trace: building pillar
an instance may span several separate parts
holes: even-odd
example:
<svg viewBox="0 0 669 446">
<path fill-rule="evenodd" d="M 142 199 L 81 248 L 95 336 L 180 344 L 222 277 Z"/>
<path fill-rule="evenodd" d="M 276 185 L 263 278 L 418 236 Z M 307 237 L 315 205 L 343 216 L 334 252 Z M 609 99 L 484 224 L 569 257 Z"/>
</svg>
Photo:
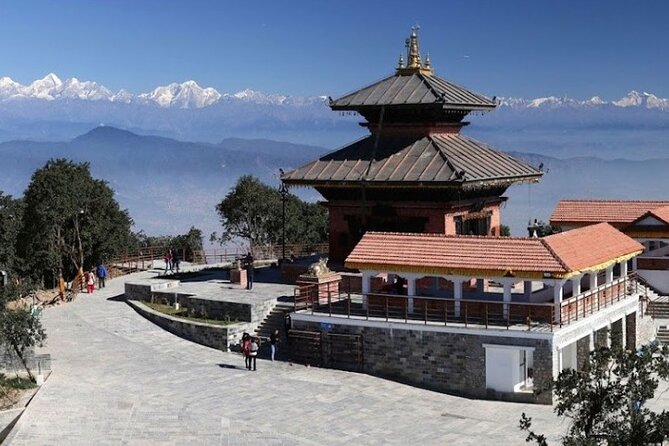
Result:
<svg viewBox="0 0 669 446">
<path fill-rule="evenodd" d="M 624 277 L 627 276 L 628 272 L 628 268 L 627 261 L 622 261 L 624 262 L 620 262 L 620 277 Z"/>
<path fill-rule="evenodd" d="M 589 335 L 589 351 L 591 352 L 595 350 L 595 344 L 596 332 L 592 331 L 591 331 Z"/>
<path fill-rule="evenodd" d="M 613 281 L 613 270 L 614 266 L 612 265 L 606 268 L 605 279 L 605 283 L 609 283 Z"/>
<path fill-rule="evenodd" d="M 524 298 L 529 302 L 531 298 L 532 290 L 532 281 L 524 281 L 523 284 Z"/>
<path fill-rule="evenodd" d="M 590 290 L 597 288 L 598 284 L 598 280 L 597 271 L 594 271 L 589 273 L 590 285 Z"/>
<path fill-rule="evenodd" d="M 366 294 L 370 293 L 371 287 L 371 279 L 374 275 L 370 272 L 362 271 L 362 284 L 361 288 L 362 296 L 362 304 L 364 309 L 367 309 L 368 298 Z"/>
<path fill-rule="evenodd" d="M 511 289 L 513 284 L 514 283 L 508 280 L 505 280 L 502 282 L 503 286 L 503 317 L 508 320 L 509 316 L 509 309 L 510 305 L 507 303 L 511 302 L 512 298 Z"/>
<path fill-rule="evenodd" d="M 582 276 L 579 275 L 579 276 L 572 278 L 572 296 L 576 296 L 580 294 L 581 294 L 581 280 Z"/>
<path fill-rule="evenodd" d="M 455 317 L 460 317 L 461 313 L 461 303 L 463 292 L 463 285 L 464 279 L 460 278 L 454 278 L 452 279 L 454 286 L 454 298 L 455 300 L 454 305 L 454 309 Z"/>
<path fill-rule="evenodd" d="M 634 257 L 632 260 L 632 269 L 635 273 L 637 270 L 637 257 Z"/>
<path fill-rule="evenodd" d="M 626 350 L 627 348 L 627 343 L 626 316 L 621 317 L 621 346 L 622 350 Z"/>
<path fill-rule="evenodd" d="M 416 282 L 417 278 L 412 275 L 406 275 L 407 283 L 407 291 L 408 299 L 407 297 L 408 312 L 411 313 L 414 311 L 414 300 L 413 298 L 416 294 Z"/>
<path fill-rule="evenodd" d="M 606 343 L 606 347 L 610 349 L 612 344 L 612 326 L 610 322 L 607 325 L 606 329 L 607 329 Z"/>
<path fill-rule="evenodd" d="M 563 286 L 564 282 L 559 280 L 555 280 L 554 285 L 554 322 L 559 323 L 561 319 L 561 305 L 563 294 Z"/>
</svg>

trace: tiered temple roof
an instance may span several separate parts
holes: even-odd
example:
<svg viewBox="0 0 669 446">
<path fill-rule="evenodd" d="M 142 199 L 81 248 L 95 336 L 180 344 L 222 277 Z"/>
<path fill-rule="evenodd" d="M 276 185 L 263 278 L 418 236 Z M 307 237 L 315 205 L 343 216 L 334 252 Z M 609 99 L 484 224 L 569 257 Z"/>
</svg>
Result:
<svg viewBox="0 0 669 446">
<path fill-rule="evenodd" d="M 335 182 L 339 184 L 352 183 L 358 184 L 362 181 L 373 187 L 375 183 L 387 185 L 416 183 L 424 186 L 435 185 L 458 187 L 472 187 L 484 182 L 489 185 L 496 182 L 505 185 L 521 181 L 530 181 L 540 179 L 542 172 L 525 163 L 475 140 L 457 133 L 435 134 L 420 138 L 396 136 L 378 138 L 378 147 L 375 151 L 376 137 L 370 136 L 339 150 L 326 155 L 286 174 L 282 179 L 286 184 L 323 186 Z"/>
<path fill-rule="evenodd" d="M 496 101 L 473 92 L 435 75 L 428 59 L 423 63 L 418 47 L 418 39 L 415 30 L 407 41 L 408 54 L 406 67 L 402 56 L 394 75 L 330 102 L 332 110 L 355 110 L 365 117 L 372 135 L 283 175 L 281 180 L 290 185 L 314 186 L 329 199 L 327 189 L 356 186 L 371 187 L 402 186 L 410 188 L 440 187 L 445 188 L 478 189 L 497 188 L 492 195 L 501 195 L 509 185 L 519 182 L 537 182 L 542 175 L 542 171 L 473 139 L 458 134 L 464 124 L 462 120 L 470 111 L 486 111 L 496 108 Z"/>
<path fill-rule="evenodd" d="M 599 270 L 611 264 L 625 260 L 641 253 L 645 247 L 606 223 L 602 223 L 541 238 L 488 237 L 484 236 L 454 236 L 450 235 L 367 232 L 345 261 L 346 266 L 354 269 L 420 273 L 428 275 L 461 275 L 467 277 L 476 277 L 482 275 L 533 278 L 567 278 L 580 273 Z"/>
</svg>

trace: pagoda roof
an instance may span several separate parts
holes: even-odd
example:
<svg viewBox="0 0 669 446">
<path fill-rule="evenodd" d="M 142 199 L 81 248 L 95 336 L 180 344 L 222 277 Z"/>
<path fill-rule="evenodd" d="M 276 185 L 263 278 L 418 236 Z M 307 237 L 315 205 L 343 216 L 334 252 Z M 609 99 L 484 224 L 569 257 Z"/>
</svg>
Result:
<svg viewBox="0 0 669 446">
<path fill-rule="evenodd" d="M 344 263 L 347 267 L 364 270 L 403 272 L 474 277 L 482 274 L 500 277 L 546 277 L 565 278 L 587 272 L 600 270 L 617 262 L 624 261 L 641 253 L 645 247 L 606 223 L 594 225 L 541 238 L 528 238 L 397 233 L 366 232 Z"/>
<path fill-rule="evenodd" d="M 380 136 L 376 150 L 374 134 L 284 174 L 281 179 L 287 184 L 319 186 L 357 184 L 364 182 L 369 186 L 380 185 L 384 186 L 417 184 L 423 186 L 460 187 L 464 188 L 490 184 L 509 185 L 517 182 L 536 181 L 543 175 L 541 171 L 524 162 L 475 140 L 457 133 L 447 133 L 421 137 L 399 136 Z"/>
<path fill-rule="evenodd" d="M 370 107 L 411 105 L 425 105 L 434 104 L 446 109 L 471 110 L 493 110 L 497 105 L 495 101 L 484 96 L 470 91 L 449 81 L 432 74 L 417 71 L 408 75 L 399 72 L 363 88 L 331 101 L 329 106 L 334 110 L 352 110 Z"/>
</svg>

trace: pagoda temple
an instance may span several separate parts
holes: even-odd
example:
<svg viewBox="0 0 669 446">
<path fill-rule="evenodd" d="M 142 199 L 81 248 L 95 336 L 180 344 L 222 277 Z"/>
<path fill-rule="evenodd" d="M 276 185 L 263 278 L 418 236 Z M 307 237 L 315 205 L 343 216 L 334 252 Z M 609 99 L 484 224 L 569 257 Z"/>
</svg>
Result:
<svg viewBox="0 0 669 446">
<path fill-rule="evenodd" d="M 443 234 L 500 235 L 500 204 L 506 199 L 502 195 L 511 184 L 538 181 L 543 174 L 540 170 L 460 133 L 468 123 L 463 120 L 471 112 L 483 113 L 495 109 L 497 101 L 473 92 L 435 75 L 428 56 L 423 62 L 420 52 L 417 33 L 415 29 L 406 41 L 407 59 L 401 56 L 394 74 L 370 85 L 329 102 L 333 111 L 355 111 L 366 120 L 360 124 L 370 129 L 368 136 L 283 175 L 281 180 L 288 186 L 312 186 L 325 198 L 329 213 L 329 242 L 330 260 L 342 263 L 366 231 L 382 231 Z"/>
</svg>

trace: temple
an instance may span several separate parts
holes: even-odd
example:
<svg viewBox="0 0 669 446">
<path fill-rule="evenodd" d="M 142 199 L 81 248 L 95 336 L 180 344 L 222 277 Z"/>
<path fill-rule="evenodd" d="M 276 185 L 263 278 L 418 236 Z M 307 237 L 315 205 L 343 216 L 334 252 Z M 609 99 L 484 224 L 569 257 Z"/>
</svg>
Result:
<svg viewBox="0 0 669 446">
<path fill-rule="evenodd" d="M 408 40 L 407 64 L 401 56 L 395 75 L 331 102 L 333 110 L 354 110 L 364 117 L 371 135 L 282 176 L 285 184 L 315 187 L 326 199 L 330 214 L 330 256 L 343 264 L 339 272 L 316 273 L 296 287 L 289 342 L 293 356 L 309 364 L 360 371 L 432 389 L 466 396 L 551 404 L 550 385 L 563 369 L 582 369 L 595 345 L 632 349 L 648 340 L 654 325 L 645 315 L 641 296 L 648 292 L 631 271 L 644 246 L 609 223 L 592 221 L 570 231 L 541 238 L 502 237 L 499 210 L 505 190 L 512 184 L 538 181 L 543 172 L 459 133 L 469 113 L 493 110 L 495 102 L 435 76 L 428 59 L 423 64 L 415 30 Z M 644 214 L 638 222 L 642 227 L 665 214 L 657 209 L 655 216 Z"/>
<path fill-rule="evenodd" d="M 329 213 L 329 251 L 331 261 L 341 264 L 366 231 L 383 231 L 444 234 L 500 235 L 500 204 L 506 199 L 502 195 L 511 184 L 539 181 L 542 171 L 460 133 L 461 129 L 469 123 L 463 119 L 471 112 L 483 113 L 495 109 L 495 101 L 436 76 L 428 58 L 423 62 L 419 50 L 418 36 L 414 30 L 407 42 L 407 64 L 401 55 L 395 74 L 329 103 L 334 111 L 355 111 L 367 120 L 361 124 L 369 129 L 370 135 L 285 174 L 281 180 L 288 186 L 312 186 L 325 198 Z"/>
</svg>

